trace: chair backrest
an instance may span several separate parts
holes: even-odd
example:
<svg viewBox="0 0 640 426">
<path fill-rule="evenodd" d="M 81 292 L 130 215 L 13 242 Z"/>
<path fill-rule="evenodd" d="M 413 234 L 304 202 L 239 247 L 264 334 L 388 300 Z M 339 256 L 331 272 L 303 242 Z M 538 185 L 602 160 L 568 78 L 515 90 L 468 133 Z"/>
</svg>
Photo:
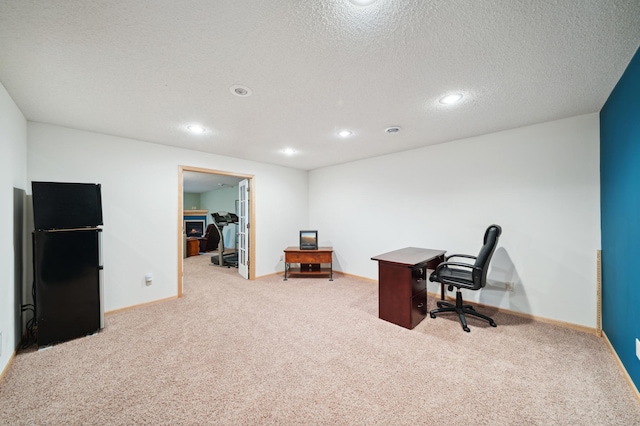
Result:
<svg viewBox="0 0 640 426">
<path fill-rule="evenodd" d="M 495 224 L 489 226 L 485 232 L 483 245 L 477 257 L 472 274 L 474 283 L 474 288 L 478 288 L 485 287 L 486 283 L 486 278 L 491 258 L 494 252 L 501 234 L 501 227 Z"/>
</svg>

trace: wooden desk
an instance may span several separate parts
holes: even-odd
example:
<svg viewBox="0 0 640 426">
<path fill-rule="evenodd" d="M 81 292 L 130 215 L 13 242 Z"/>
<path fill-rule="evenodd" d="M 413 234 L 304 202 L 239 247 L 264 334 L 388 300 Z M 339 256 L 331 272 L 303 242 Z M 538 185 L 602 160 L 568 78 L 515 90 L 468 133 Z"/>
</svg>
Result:
<svg viewBox="0 0 640 426">
<path fill-rule="evenodd" d="M 329 281 L 333 281 L 332 276 L 332 255 L 333 251 L 332 247 L 320 247 L 316 250 L 300 250 L 299 247 L 289 247 L 284 250 L 285 256 L 285 262 L 284 281 L 292 274 L 303 276 L 316 276 L 330 274 Z M 300 268 L 291 268 L 290 263 L 296 263 L 300 264 Z M 322 267 L 322 264 L 328 264 L 330 268 Z"/>
<path fill-rule="evenodd" d="M 446 251 L 409 247 L 379 255 L 371 258 L 379 262 L 379 318 L 409 329 L 413 328 L 423 320 L 427 313 L 426 308 L 426 281 L 428 277 L 427 269 L 434 269 L 439 263 L 443 262 Z"/>
</svg>

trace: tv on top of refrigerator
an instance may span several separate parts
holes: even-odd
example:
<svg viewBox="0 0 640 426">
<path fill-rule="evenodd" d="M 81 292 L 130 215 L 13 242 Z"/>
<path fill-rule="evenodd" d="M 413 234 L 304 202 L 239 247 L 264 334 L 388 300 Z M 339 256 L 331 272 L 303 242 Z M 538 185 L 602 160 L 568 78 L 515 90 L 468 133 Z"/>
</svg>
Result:
<svg viewBox="0 0 640 426">
<path fill-rule="evenodd" d="M 34 222 L 36 230 L 81 228 L 88 227 L 96 227 L 103 224 L 101 196 L 101 185 L 89 183 L 32 182 L 32 187 Z"/>
</svg>

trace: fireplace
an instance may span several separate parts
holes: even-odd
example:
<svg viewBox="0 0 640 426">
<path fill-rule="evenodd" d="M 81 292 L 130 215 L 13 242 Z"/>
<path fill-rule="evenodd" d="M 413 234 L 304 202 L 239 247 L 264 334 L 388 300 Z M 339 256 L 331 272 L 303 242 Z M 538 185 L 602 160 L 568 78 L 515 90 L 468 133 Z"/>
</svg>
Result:
<svg viewBox="0 0 640 426">
<path fill-rule="evenodd" d="M 205 230 L 205 220 L 184 220 L 184 229 L 187 237 L 203 237 Z"/>
</svg>

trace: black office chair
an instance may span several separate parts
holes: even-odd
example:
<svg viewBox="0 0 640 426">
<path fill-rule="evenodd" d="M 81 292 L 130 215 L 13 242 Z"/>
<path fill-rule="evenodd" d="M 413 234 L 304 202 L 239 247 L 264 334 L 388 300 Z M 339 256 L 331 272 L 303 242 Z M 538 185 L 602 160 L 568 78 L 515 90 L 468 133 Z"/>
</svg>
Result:
<svg viewBox="0 0 640 426">
<path fill-rule="evenodd" d="M 435 319 L 437 314 L 447 312 L 457 312 L 464 331 L 470 332 L 466 321 L 465 314 L 472 315 L 487 320 L 492 327 L 497 326 L 493 319 L 477 312 L 473 306 L 463 303 L 461 288 L 476 290 L 485 287 L 487 274 L 490 261 L 501 234 L 501 227 L 497 225 L 492 225 L 487 228 L 484 237 L 484 244 L 477 257 L 463 254 L 456 254 L 446 257 L 445 262 L 439 264 L 430 277 L 430 281 L 437 282 L 448 286 L 448 290 L 452 291 L 453 287 L 457 287 L 455 305 L 442 301 L 437 302 L 438 309 L 430 310 L 430 317 Z M 475 259 L 473 264 L 457 262 L 452 262 L 448 260 L 455 257 Z"/>
</svg>

